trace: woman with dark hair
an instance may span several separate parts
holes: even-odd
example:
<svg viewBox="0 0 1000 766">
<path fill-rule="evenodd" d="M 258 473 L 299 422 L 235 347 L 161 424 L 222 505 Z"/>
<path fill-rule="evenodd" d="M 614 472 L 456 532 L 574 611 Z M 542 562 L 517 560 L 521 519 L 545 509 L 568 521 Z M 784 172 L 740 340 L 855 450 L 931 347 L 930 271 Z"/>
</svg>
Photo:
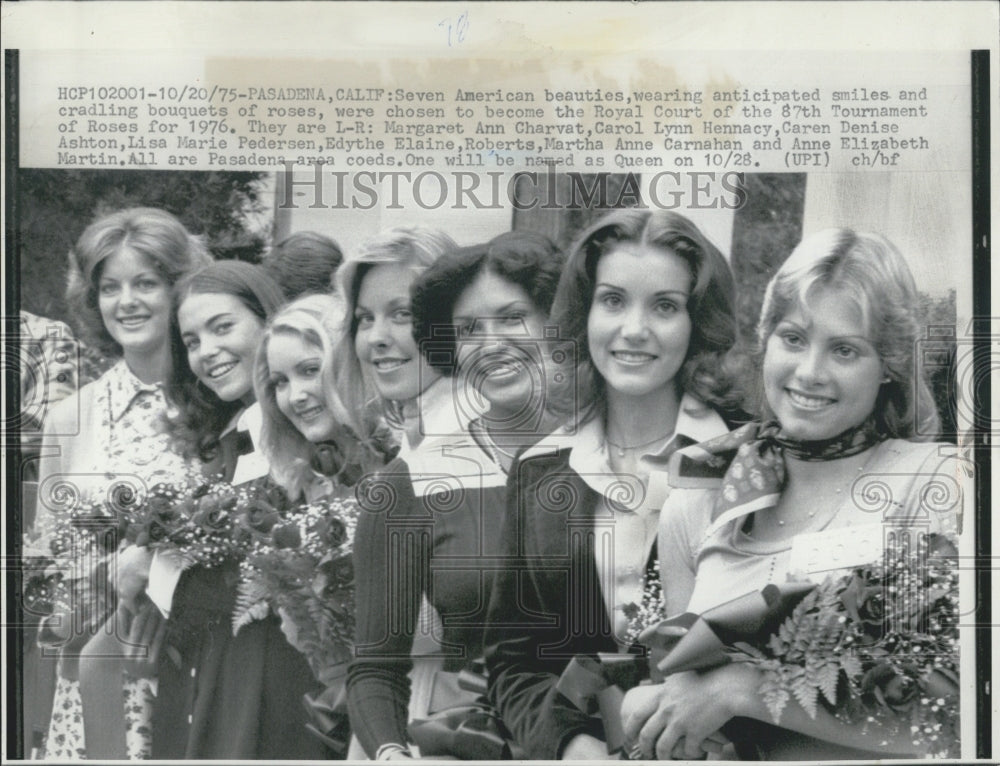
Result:
<svg viewBox="0 0 1000 766">
<path fill-rule="evenodd" d="M 271 476 L 291 498 L 311 502 L 353 486 L 364 474 L 385 464 L 391 445 L 385 440 L 374 448 L 361 442 L 346 424 L 350 419 L 333 383 L 333 351 L 338 335 L 340 305 L 331 295 L 313 294 L 292 301 L 270 319 L 256 353 L 253 385 L 262 412 L 261 449 L 270 467 Z"/>
<path fill-rule="evenodd" d="M 444 724 L 423 721 L 430 711 L 439 711 L 455 728 L 465 723 L 468 715 L 489 716 L 475 702 L 478 694 L 459 685 L 459 672 L 475 679 L 482 652 L 482 630 L 493 565 L 476 566 L 476 559 L 496 553 L 506 469 L 516 448 L 534 441 L 549 423 L 542 416 L 526 417 L 527 409 L 542 414 L 548 349 L 543 330 L 563 259 L 544 236 L 510 232 L 482 245 L 452 250 L 439 257 L 416 280 L 412 288 L 413 338 L 433 383 L 422 391 L 420 404 L 422 440 L 369 482 L 362 497 L 376 498 L 380 491 L 393 500 L 362 514 L 355 543 L 359 607 L 356 658 L 349 670 L 349 699 L 353 727 L 366 751 L 375 757 L 408 757 L 414 743 L 423 755 L 497 759 L 504 753 L 502 735 L 465 738 L 466 747 L 431 742 L 425 735 Z M 433 607 L 440 622 L 428 638 L 419 616 L 422 602 Z M 457 557 L 467 562 L 461 569 L 443 569 Z M 461 714 L 441 711 L 467 705 Z"/>
<path fill-rule="evenodd" d="M 319 759 L 324 752 L 305 729 L 307 718 L 302 702 L 303 695 L 317 686 L 306 659 L 289 645 L 274 614 L 250 622 L 233 635 L 232 618 L 236 595 L 237 563 L 211 567 L 185 565 L 168 556 L 156 556 L 150 573 L 150 595 L 169 616 L 166 646 L 159 661 L 159 697 L 153 720 L 153 757 L 165 759 Z M 237 485 L 266 478 L 267 463 L 256 450 L 259 432 L 252 382 L 254 354 L 268 318 L 284 300 L 279 286 L 259 267 L 236 261 L 219 262 L 186 277 L 174 291 L 174 330 L 187 354 L 188 372 L 174 375 L 169 391 L 179 410 L 176 435 L 207 460 L 206 474 Z"/>
<path fill-rule="evenodd" d="M 667 488 L 664 470 L 670 455 L 679 448 L 728 431 L 722 413 L 738 399 L 723 362 L 734 340 L 733 279 L 722 255 L 687 218 L 668 211 L 619 210 L 606 215 L 584 233 L 573 248 L 555 297 L 553 320 L 567 340 L 575 342 L 577 395 L 549 401 L 569 419 L 566 426 L 523 453 L 510 472 L 503 536 L 505 564 L 495 577 L 485 635 L 490 699 L 529 758 L 576 759 L 608 757 L 602 725 L 557 690 L 558 678 L 574 655 L 625 650 L 626 606 L 641 601 L 644 574 L 655 561 L 656 520 Z"/>
<path fill-rule="evenodd" d="M 36 524 L 41 535 L 58 532 L 69 523 L 69 516 L 89 502 L 104 501 L 111 514 L 122 491 L 140 499 L 147 487 L 160 481 L 183 481 L 191 466 L 172 445 L 163 425 L 167 406 L 163 385 L 178 362 L 172 356 L 169 332 L 171 286 L 187 272 L 210 261 L 202 244 L 169 212 L 151 208 L 131 208 L 102 217 L 86 228 L 70 254 L 68 298 L 83 335 L 105 352 L 121 359 L 103 376 L 52 407 L 45 417 Z M 86 744 L 79 676 L 79 655 L 109 615 L 93 612 L 94 604 L 79 604 L 78 619 L 62 619 L 63 629 L 84 620 L 86 627 L 79 635 L 57 637 L 63 653 L 46 748 L 47 759 L 91 757 L 149 758 L 148 720 L 153 696 L 151 680 L 133 675 L 149 671 L 133 665 L 124 685 L 128 698 L 125 711 L 110 709 L 103 728 L 115 728 L 115 732 L 92 732 L 119 739 L 124 749 L 108 752 L 95 736 Z M 160 617 L 142 593 L 149 562 L 146 550 L 131 547 L 118 554 L 115 585 L 123 592 L 114 634 L 127 635 L 145 625 L 155 629 Z M 80 577 L 93 577 L 91 572 L 77 572 Z M 120 701 L 121 677 L 116 698 Z"/>
<path fill-rule="evenodd" d="M 506 472 L 518 448 L 532 443 L 553 427 L 546 402 L 561 393 L 553 378 L 566 373 L 556 361 L 566 356 L 548 319 L 565 258 L 547 237 L 529 232 L 512 232 L 500 235 L 486 244 L 464 248 L 445 255 L 422 275 L 413 290 L 414 333 L 429 364 L 451 380 L 455 405 L 474 415 L 467 428 L 486 454 Z"/>
<path fill-rule="evenodd" d="M 660 540 L 661 568 L 668 614 L 701 613 L 733 598 L 794 577 L 824 576 L 881 561 L 884 541 L 900 535 L 914 522 L 928 523 L 927 533 L 954 539 L 960 500 L 957 459 L 941 455 L 941 444 L 912 441 L 936 433 L 938 414 L 913 357 L 921 334 L 916 315 L 917 292 L 906 261 L 891 243 L 877 235 L 832 228 L 805 238 L 768 284 L 758 327 L 758 381 L 763 393 L 762 421 L 677 454 L 671 478 L 677 482 L 661 514 Z M 674 673 L 663 683 L 630 691 L 623 707 L 624 730 L 638 758 L 702 758 L 704 740 L 732 720 L 727 730 L 741 756 L 766 760 L 829 760 L 927 757 L 916 746 L 908 715 L 901 715 L 896 729 L 871 717 L 864 726 L 844 722 L 822 703 L 810 714 L 793 695 L 782 711 L 778 727 L 764 702 L 761 671 L 747 663 L 733 663 L 710 671 Z M 795 558 L 807 544 L 819 553 Z M 940 730 L 940 741 L 955 734 Z"/>
<path fill-rule="evenodd" d="M 257 343 L 267 318 L 285 302 L 279 286 L 259 267 L 237 261 L 220 261 L 191 275 L 174 289 L 172 331 L 175 345 L 186 353 L 186 364 L 175 369 L 168 388 L 169 399 L 179 409 L 173 423 L 175 435 L 185 447 L 206 462 L 215 461 L 225 480 L 231 480 L 236 463 L 232 456 L 219 454 L 227 448 L 221 437 L 233 431 L 234 419 L 255 402 L 252 385 L 253 363 Z"/>
<path fill-rule="evenodd" d="M 303 231 L 292 234 L 274 246 L 263 261 L 263 266 L 281 287 L 287 300 L 291 301 L 303 295 L 332 292 L 336 272 L 343 260 L 343 254 L 338 244 L 332 239 L 318 232 Z"/>
</svg>

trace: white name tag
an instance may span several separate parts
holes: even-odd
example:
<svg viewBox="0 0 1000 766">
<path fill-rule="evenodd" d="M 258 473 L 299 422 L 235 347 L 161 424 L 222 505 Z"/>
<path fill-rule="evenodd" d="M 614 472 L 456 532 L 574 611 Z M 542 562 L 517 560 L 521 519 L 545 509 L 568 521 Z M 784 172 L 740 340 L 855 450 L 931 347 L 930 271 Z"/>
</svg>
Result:
<svg viewBox="0 0 1000 766">
<path fill-rule="evenodd" d="M 880 523 L 846 527 L 796 535 L 792 541 L 788 571 L 791 576 L 823 574 L 873 563 L 881 560 L 884 548 L 883 538 L 885 527 Z"/>
</svg>

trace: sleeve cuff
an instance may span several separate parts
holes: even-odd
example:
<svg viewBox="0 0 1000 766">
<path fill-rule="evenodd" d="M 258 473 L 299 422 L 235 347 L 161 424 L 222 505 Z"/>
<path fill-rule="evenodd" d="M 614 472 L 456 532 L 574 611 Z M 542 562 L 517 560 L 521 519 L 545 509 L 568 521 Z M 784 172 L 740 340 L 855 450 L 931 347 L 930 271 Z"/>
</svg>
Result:
<svg viewBox="0 0 1000 766">
<path fill-rule="evenodd" d="M 181 556 L 173 551 L 158 551 L 154 552 L 150 567 L 147 591 L 150 598 L 159 609 L 165 618 L 169 617 L 172 604 L 172 599 L 181 575 L 185 569 L 185 565 Z"/>
</svg>

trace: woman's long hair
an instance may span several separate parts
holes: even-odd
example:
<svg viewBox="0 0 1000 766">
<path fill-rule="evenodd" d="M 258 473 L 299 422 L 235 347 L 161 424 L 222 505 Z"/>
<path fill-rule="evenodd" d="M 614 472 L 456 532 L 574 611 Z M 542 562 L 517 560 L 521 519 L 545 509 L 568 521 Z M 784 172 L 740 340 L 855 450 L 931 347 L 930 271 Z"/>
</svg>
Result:
<svg viewBox="0 0 1000 766">
<path fill-rule="evenodd" d="M 188 365 L 185 357 L 184 363 L 176 365 L 167 386 L 167 397 L 179 413 L 172 419 L 175 438 L 180 440 L 186 454 L 196 455 L 207 462 L 216 456 L 220 433 L 243 405 L 240 401 L 224 402 L 200 382 Z M 171 341 L 175 348 L 183 349 L 177 318 L 178 309 L 186 298 L 195 294 L 222 294 L 234 296 L 263 322 L 282 305 L 284 298 L 279 285 L 258 266 L 238 261 L 219 261 L 184 277 L 174 288 L 171 321 Z"/>
<path fill-rule="evenodd" d="M 365 242 L 353 256 L 348 258 L 339 270 L 337 276 L 340 294 L 345 304 L 345 313 L 340 335 L 334 354 L 335 365 L 334 378 L 337 392 L 347 411 L 351 428 L 366 444 L 371 444 L 381 429 L 385 417 L 392 419 L 394 415 L 390 403 L 383 400 L 366 380 L 356 353 L 355 345 L 358 323 L 355 312 L 362 282 L 367 273 L 378 265 L 397 265 L 409 268 L 418 274 L 435 262 L 442 254 L 457 249 L 457 245 L 449 235 L 437 229 L 416 226 L 392 229 Z"/>
<path fill-rule="evenodd" d="M 116 356 L 122 355 L 122 348 L 112 337 L 105 326 L 99 308 L 98 285 L 105 260 L 127 248 L 145 257 L 170 287 L 184 275 L 211 262 L 210 256 L 199 238 L 191 234 L 179 220 L 163 209 L 135 207 L 102 216 L 87 227 L 69 253 L 69 266 L 66 296 L 81 336 L 103 352 Z"/>
<path fill-rule="evenodd" d="M 579 425 L 605 413 L 605 383 L 590 357 L 587 330 L 588 319 L 596 287 L 596 271 L 599 259 L 626 243 L 634 243 L 670 251 L 685 261 L 693 276 L 687 307 L 691 322 L 691 336 L 685 360 L 678 374 L 679 387 L 699 400 L 724 412 L 738 413 L 742 398 L 727 356 L 735 342 L 736 330 L 734 311 L 735 290 L 733 277 L 725 258 L 690 220 L 674 211 L 623 209 L 610 212 L 582 233 L 572 248 L 555 296 L 551 317 L 563 336 L 574 344 L 573 352 L 577 355 L 576 374 L 577 396 L 550 399 L 553 406 L 566 409 L 559 415 L 575 417 Z"/>
<path fill-rule="evenodd" d="M 317 448 L 292 423 L 278 407 L 274 382 L 267 357 L 270 344 L 293 336 L 314 349 L 321 360 L 320 376 L 325 405 L 332 414 L 339 427 L 326 441 L 331 442 L 341 460 L 334 477 L 343 483 L 349 481 L 347 474 L 362 474 L 383 464 L 385 455 L 365 447 L 346 424 L 349 418 L 333 384 L 333 349 L 339 334 L 339 302 L 330 295 L 312 294 L 297 299 L 276 313 L 269 322 L 256 355 L 254 370 L 254 388 L 262 413 L 261 450 L 269 464 L 272 476 L 286 491 L 291 498 L 299 497 L 307 483 L 315 474 L 311 464 Z"/>
</svg>

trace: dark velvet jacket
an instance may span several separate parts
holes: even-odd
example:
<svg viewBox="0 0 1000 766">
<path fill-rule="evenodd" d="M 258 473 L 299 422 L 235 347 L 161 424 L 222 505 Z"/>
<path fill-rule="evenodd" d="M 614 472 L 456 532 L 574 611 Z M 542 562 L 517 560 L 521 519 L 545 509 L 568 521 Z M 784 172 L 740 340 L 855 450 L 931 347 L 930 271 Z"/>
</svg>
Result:
<svg viewBox="0 0 1000 766">
<path fill-rule="evenodd" d="M 560 450 L 517 461 L 508 480 L 503 535 L 505 566 L 495 575 L 485 638 L 489 685 L 488 697 L 529 759 L 559 759 L 564 746 L 576 735 L 585 732 L 604 739 L 600 722 L 578 709 L 555 688 L 563 669 L 575 655 L 620 651 L 605 604 L 595 561 L 595 526 L 601 524 L 602 498 L 568 465 L 569 449 Z"/>
<path fill-rule="evenodd" d="M 232 614 L 236 598 L 237 564 L 211 568 L 196 566 L 183 571 L 174 593 L 167 640 L 158 662 L 158 693 L 153 715 L 152 758 L 172 760 L 189 759 L 325 759 L 326 749 L 305 729 L 308 718 L 301 698 L 318 687 L 306 659 L 288 643 L 274 614 L 248 624 L 233 637 Z M 238 458 L 248 447 L 240 444 L 241 434 L 232 431 L 222 437 L 217 471 L 226 482 L 232 479 Z"/>
</svg>

